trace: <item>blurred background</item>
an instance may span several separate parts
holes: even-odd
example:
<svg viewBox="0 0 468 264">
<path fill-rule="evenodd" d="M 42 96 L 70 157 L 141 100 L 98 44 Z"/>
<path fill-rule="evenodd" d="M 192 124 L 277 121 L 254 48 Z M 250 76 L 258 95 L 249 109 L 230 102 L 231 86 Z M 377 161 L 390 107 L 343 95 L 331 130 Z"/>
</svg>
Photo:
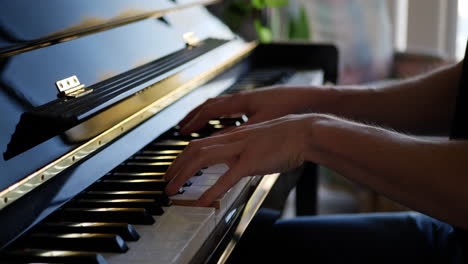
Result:
<svg viewBox="0 0 468 264">
<path fill-rule="evenodd" d="M 221 3 L 212 7 L 212 11 L 229 25 L 234 31 L 247 40 L 257 40 L 261 42 L 303 41 L 323 43 L 333 43 L 340 49 L 340 70 L 339 84 L 359 84 L 381 82 L 410 77 L 430 70 L 439 66 L 456 62 L 463 58 L 468 37 L 468 0 L 225 0 Z M 409 210 L 380 195 L 348 181 L 327 168 L 320 167 L 318 207 L 319 214 Z M 294 190 L 289 198 L 284 217 L 294 216 Z"/>
</svg>

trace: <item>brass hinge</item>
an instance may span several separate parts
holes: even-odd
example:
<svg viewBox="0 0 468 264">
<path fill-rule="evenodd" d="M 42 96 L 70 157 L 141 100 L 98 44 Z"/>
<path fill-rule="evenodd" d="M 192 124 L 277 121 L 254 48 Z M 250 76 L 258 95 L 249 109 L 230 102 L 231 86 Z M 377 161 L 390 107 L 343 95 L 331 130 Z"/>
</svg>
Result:
<svg viewBox="0 0 468 264">
<path fill-rule="evenodd" d="M 200 40 L 199 39 L 195 34 L 194 32 L 188 32 L 183 34 L 183 39 L 187 46 L 190 47 L 194 47 L 199 45 L 200 44 Z"/>
<path fill-rule="evenodd" d="M 81 84 L 77 77 L 75 75 L 58 81 L 55 84 L 59 91 L 59 95 L 62 97 L 70 97 L 74 98 L 82 96 L 89 93 L 93 91 L 92 89 L 88 88 L 86 88 L 84 84 Z"/>
</svg>

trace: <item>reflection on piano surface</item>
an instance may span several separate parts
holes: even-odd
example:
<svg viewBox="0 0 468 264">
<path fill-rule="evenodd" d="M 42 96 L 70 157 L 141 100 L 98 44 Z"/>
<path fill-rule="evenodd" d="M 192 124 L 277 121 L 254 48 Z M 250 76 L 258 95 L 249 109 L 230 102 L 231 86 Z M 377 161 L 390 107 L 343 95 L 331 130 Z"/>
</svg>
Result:
<svg viewBox="0 0 468 264">
<path fill-rule="evenodd" d="M 0 224 L 5 227 L 0 236 L 0 263 L 188 263 L 223 262 L 229 255 L 231 244 L 246 230 L 237 223 L 256 212 L 278 175 L 246 177 L 208 208 L 193 207 L 193 202 L 227 170 L 227 165 L 219 164 L 204 168 L 191 178 L 175 196 L 167 197 L 164 192 L 164 173 L 180 152 L 194 139 L 206 137 L 226 127 L 238 126 L 247 121 L 247 116 L 225 117 L 210 121 L 202 130 L 187 136 L 180 135 L 175 125 L 185 114 L 208 98 L 223 93 L 233 93 L 281 83 L 318 84 L 336 79 L 337 51 L 330 45 L 291 44 L 260 45 L 244 42 L 204 8 L 213 1 L 200 0 L 154 1 L 149 0 L 100 2 L 84 1 L 67 6 L 60 1 L 49 0 L 39 3 L 9 2 L 0 17 L 0 107 L 2 111 L 0 118 L 0 145 L 3 155 L 0 159 Z M 31 15 L 27 21 L 14 14 L 19 12 Z M 61 11 L 64 17 L 56 17 Z"/>
</svg>

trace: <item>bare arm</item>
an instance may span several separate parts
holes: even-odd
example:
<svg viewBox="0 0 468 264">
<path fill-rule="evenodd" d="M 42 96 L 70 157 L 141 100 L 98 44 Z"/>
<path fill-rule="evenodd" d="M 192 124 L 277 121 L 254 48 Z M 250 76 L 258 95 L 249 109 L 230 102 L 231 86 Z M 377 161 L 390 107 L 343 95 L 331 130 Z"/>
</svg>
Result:
<svg viewBox="0 0 468 264">
<path fill-rule="evenodd" d="M 307 144 L 305 160 L 311 160 L 330 167 L 349 179 L 367 186 L 407 206 L 461 227 L 468 228 L 468 141 L 432 140 L 420 139 L 380 128 L 360 124 L 331 117 L 326 117 L 311 121 L 307 130 L 310 134 L 306 136 Z"/>
<path fill-rule="evenodd" d="M 171 196 L 200 168 L 219 163 L 227 163 L 230 169 L 210 188 L 200 198 L 199 205 L 206 206 L 234 185 L 242 177 L 250 175 L 262 175 L 277 172 L 283 172 L 296 167 L 306 160 L 322 164 L 337 171 L 342 175 L 354 181 L 367 186 L 407 206 L 459 226 L 468 228 L 468 178 L 465 174 L 468 170 L 468 143 L 461 141 L 431 141 L 409 136 L 386 129 L 361 124 L 328 115 L 310 114 L 306 115 L 291 115 L 269 121 L 237 128 L 229 133 L 194 141 L 178 157 L 166 173 L 165 178 L 170 181 L 165 191 Z"/>
<path fill-rule="evenodd" d="M 244 113 L 250 118 L 248 124 L 261 122 L 284 116 L 288 114 L 309 112 L 332 114 L 363 122 L 375 124 L 408 132 L 430 134 L 447 134 L 453 111 L 461 68 L 461 63 L 446 67 L 415 78 L 393 82 L 382 86 L 374 87 L 369 86 L 343 87 L 332 86 L 326 87 L 273 87 L 214 98 L 209 100 L 195 109 L 180 122 L 183 133 L 193 132 L 203 127 L 209 119 L 231 114 Z"/>
<path fill-rule="evenodd" d="M 204 207 L 225 192 L 243 176 L 281 172 L 299 166 L 305 160 L 325 165 L 354 181 L 367 186 L 407 206 L 459 226 L 468 228 L 468 177 L 464 176 L 468 169 L 468 143 L 463 141 L 427 140 L 409 136 L 390 130 L 347 120 L 335 116 L 341 116 L 353 120 L 393 128 L 400 131 L 431 134 L 447 134 L 452 117 L 462 64 L 459 63 L 416 78 L 389 84 L 383 87 L 298 87 L 266 89 L 211 99 L 190 113 L 181 123 L 185 133 L 201 128 L 209 119 L 236 113 L 246 113 L 250 118 L 248 123 L 228 133 L 192 142 L 170 167 L 165 176 L 170 182 L 165 190 L 172 195 L 200 168 L 222 162 L 227 163 L 230 169 L 198 201 Z M 305 111 L 331 114 L 286 115 Z"/>
<path fill-rule="evenodd" d="M 448 134 L 452 119 L 461 71 L 462 63 L 437 69 L 429 73 L 405 80 L 392 82 L 379 87 L 359 87 L 354 89 L 349 87 L 336 87 L 334 92 L 335 102 L 324 106 L 323 112 L 330 113 L 367 123 L 376 124 L 406 132 L 426 134 Z"/>
</svg>

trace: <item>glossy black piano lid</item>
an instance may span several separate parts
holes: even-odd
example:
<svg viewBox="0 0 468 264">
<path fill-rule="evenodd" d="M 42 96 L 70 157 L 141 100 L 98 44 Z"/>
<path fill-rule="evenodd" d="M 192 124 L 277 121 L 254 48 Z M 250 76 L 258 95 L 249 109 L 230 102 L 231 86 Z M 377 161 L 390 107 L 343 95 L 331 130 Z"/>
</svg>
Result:
<svg viewBox="0 0 468 264">
<path fill-rule="evenodd" d="M 58 136 L 47 141 L 24 153 L 7 160 L 3 156 L 23 112 L 57 99 L 58 90 L 55 86 L 55 82 L 75 74 L 87 87 L 106 79 L 185 48 L 185 44 L 182 37 L 183 33 L 193 31 L 202 39 L 209 37 L 230 38 L 234 36 L 224 25 L 209 15 L 203 7 L 193 7 L 186 10 L 181 10 L 166 16 L 165 22 L 154 18 L 146 19 L 61 43 L 7 57 L 0 58 L 0 154 L 0 190 L 2 190 L 77 146 L 67 144 Z M 148 2 L 165 2 L 163 1 L 135 1 L 139 3 Z M 198 23 L 196 19 L 202 16 L 206 18 Z M 92 2 L 83 1 L 83 8 Z M 117 3 L 128 3 L 133 1 L 117 1 Z M 0 12 L 8 12 L 3 8 Z M 45 6 L 50 2 L 44 1 Z"/>
<path fill-rule="evenodd" d="M 81 82 L 88 85 L 131 69 L 141 63 L 164 56 L 177 50 L 184 48 L 185 44 L 181 41 L 179 36 L 168 30 L 167 26 L 157 20 L 152 19 L 142 21 L 68 42 L 20 54 L 6 58 L 1 68 L 0 83 L 1 87 L 0 102 L 2 113 L 0 120 L 1 131 L 0 140 L 1 151 L 4 153 L 21 115 L 25 111 L 44 104 L 56 99 L 58 93 L 54 82 L 73 75 L 77 75 Z M 56 157 L 71 149 L 71 147 L 63 143 L 58 137 L 41 145 L 29 152 L 7 161 L 0 159 L 0 170 L 3 174 L 0 183 L 0 189 L 3 189 L 19 178 L 20 174 L 24 176 Z M 159 41 L 157 33 L 162 34 L 167 38 L 165 42 Z M 156 32 L 153 34 L 145 34 L 145 32 Z"/>
<path fill-rule="evenodd" d="M 124 0 L 113 0 L 95 1 L 91 0 L 71 1 L 52 0 L 42 1 L 35 1 L 23 0 L 13 1 L 1 0 L 0 21 L 2 28 L 2 38 L 5 42 L 9 42 L 13 45 L 19 42 L 31 41 L 81 26 L 102 24 L 118 17 L 123 17 L 136 14 L 150 10 L 163 9 L 171 7 L 176 4 L 168 0 L 157 1 L 145 0 L 136 0 L 132 1 Z M 0 47 L 4 48 L 5 44 Z"/>
<path fill-rule="evenodd" d="M 201 1 L 193 0 L 104 0 L 99 1 L 89 0 L 72 1 L 50 0 L 38 1 L 20 0 L 16 1 L 2 0 L 0 6 L 0 54 L 9 54 L 32 48 L 37 44 L 48 45 L 55 41 L 65 41 L 65 37 L 72 35 L 74 37 L 87 34 L 110 27 L 127 23 L 169 10 Z"/>
</svg>

